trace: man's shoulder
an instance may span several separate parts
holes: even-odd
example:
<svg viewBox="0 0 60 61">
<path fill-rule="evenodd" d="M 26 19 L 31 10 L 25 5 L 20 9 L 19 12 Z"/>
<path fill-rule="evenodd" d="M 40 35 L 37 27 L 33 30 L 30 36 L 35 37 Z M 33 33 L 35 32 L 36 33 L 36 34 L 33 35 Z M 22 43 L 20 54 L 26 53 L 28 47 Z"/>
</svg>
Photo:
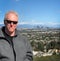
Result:
<svg viewBox="0 0 60 61">
<path fill-rule="evenodd" d="M 20 30 L 17 30 L 17 33 L 20 38 L 24 39 L 28 39 L 26 35 Z"/>
<path fill-rule="evenodd" d="M 16 29 L 16 33 L 18 36 L 22 36 L 21 30 Z"/>
<path fill-rule="evenodd" d="M 1 28 L 0 26 L 0 30 L 1 32 Z"/>
<path fill-rule="evenodd" d="M 2 31 L 2 27 L 0 27 L 0 34 Z"/>
<path fill-rule="evenodd" d="M 2 27 L 0 29 L 0 37 L 3 36 Z"/>
</svg>

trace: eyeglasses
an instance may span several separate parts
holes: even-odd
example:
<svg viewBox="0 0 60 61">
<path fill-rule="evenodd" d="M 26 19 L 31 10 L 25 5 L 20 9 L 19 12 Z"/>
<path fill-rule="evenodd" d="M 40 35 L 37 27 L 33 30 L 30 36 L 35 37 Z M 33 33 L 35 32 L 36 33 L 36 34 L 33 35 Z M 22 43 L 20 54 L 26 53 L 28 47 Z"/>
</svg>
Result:
<svg viewBox="0 0 60 61">
<path fill-rule="evenodd" d="M 8 20 L 4 20 L 7 21 L 8 24 L 12 24 L 10 23 L 17 24 L 18 22 L 19 21 L 14 21 Z"/>
</svg>

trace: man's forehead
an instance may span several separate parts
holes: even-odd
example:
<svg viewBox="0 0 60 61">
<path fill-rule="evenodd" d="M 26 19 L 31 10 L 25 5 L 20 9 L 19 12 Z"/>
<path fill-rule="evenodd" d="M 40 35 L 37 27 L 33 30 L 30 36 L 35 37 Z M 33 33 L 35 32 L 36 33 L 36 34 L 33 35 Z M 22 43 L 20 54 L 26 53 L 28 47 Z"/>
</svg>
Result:
<svg viewBox="0 0 60 61">
<path fill-rule="evenodd" d="M 18 14 L 17 13 L 13 11 L 10 11 L 5 14 L 5 18 L 8 16 L 14 15 L 14 16 L 18 17 Z"/>
<path fill-rule="evenodd" d="M 9 12 L 9 13 L 6 14 L 5 19 L 14 19 L 18 20 L 18 16 L 14 13 Z"/>
</svg>

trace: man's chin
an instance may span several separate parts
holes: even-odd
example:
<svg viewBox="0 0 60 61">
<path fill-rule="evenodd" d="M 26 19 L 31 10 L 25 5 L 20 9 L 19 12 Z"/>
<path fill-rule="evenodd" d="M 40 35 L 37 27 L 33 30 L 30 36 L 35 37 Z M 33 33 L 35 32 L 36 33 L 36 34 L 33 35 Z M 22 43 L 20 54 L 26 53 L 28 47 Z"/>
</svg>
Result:
<svg viewBox="0 0 60 61">
<path fill-rule="evenodd" d="M 9 30 L 10 34 L 11 33 L 15 32 L 13 30 Z"/>
</svg>

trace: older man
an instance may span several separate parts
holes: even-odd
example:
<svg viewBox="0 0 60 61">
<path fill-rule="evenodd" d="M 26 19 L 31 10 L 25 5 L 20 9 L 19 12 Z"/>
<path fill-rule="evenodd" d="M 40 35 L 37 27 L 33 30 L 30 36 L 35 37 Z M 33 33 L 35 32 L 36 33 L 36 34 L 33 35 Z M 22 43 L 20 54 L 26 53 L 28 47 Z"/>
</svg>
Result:
<svg viewBox="0 0 60 61">
<path fill-rule="evenodd" d="M 0 29 L 0 61 L 32 61 L 33 60 L 32 55 L 33 57 L 32 53 L 32 49 L 30 44 L 27 38 L 26 37 L 21 35 L 19 30 L 16 29 L 18 22 L 18 14 L 17 13 L 13 11 L 8 11 L 10 12 L 7 12 L 5 16 L 4 21 L 5 26 Z"/>
</svg>

